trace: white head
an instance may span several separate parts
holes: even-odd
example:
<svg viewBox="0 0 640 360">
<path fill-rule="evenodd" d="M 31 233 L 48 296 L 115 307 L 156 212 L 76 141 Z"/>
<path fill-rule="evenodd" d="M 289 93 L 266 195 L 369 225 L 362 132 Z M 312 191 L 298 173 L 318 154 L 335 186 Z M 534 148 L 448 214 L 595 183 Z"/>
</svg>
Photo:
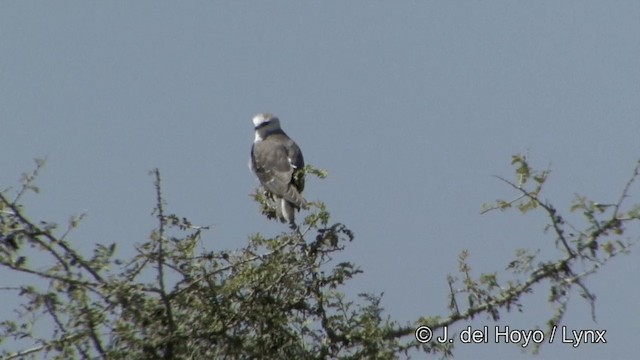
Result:
<svg viewBox="0 0 640 360">
<path fill-rule="evenodd" d="M 278 118 L 272 114 L 268 113 L 260 113 L 256 115 L 252 119 L 254 126 L 256 135 L 255 140 L 259 141 L 271 133 L 275 131 L 280 130 L 280 122 Z"/>
</svg>

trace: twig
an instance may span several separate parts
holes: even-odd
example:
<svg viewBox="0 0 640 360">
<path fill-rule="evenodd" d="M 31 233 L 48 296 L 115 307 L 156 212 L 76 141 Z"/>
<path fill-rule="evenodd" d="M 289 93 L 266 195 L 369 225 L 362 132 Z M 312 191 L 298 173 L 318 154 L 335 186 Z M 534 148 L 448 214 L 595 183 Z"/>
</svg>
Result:
<svg viewBox="0 0 640 360">
<path fill-rule="evenodd" d="M 482 210 L 481 211 L 480 213 L 481 215 L 487 213 L 487 212 L 503 208 L 506 205 L 502 204 L 504 205 L 497 205 L 486 208 Z M 526 196 L 524 194 L 508 202 L 505 204 L 510 206 L 514 203 L 520 200 Z M 496 176 L 496 177 L 500 178 L 497 176 Z"/>
<path fill-rule="evenodd" d="M 49 349 L 56 346 L 61 343 L 68 341 L 74 341 L 82 336 L 75 334 L 63 338 L 59 340 L 55 340 L 38 346 L 16 352 L 8 355 L 1 360 L 8 360 L 22 358 L 28 355 Z"/>
</svg>

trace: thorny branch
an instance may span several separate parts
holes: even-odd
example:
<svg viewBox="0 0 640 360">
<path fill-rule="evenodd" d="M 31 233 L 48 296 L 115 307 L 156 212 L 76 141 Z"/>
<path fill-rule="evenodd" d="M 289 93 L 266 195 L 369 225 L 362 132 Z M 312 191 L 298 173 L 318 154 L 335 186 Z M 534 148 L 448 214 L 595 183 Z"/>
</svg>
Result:
<svg viewBox="0 0 640 360">
<path fill-rule="evenodd" d="M 157 277 L 160 290 L 160 295 L 166 314 L 165 313 L 169 328 L 169 332 L 171 335 L 175 334 L 176 326 L 173 315 L 172 306 L 165 287 L 164 262 L 165 254 L 163 247 L 165 240 L 164 235 L 165 237 L 164 225 L 165 221 L 164 216 L 164 209 L 161 190 L 161 180 L 159 171 L 157 168 L 152 171 L 155 178 L 154 184 L 156 191 L 157 215 L 159 223 L 158 227 L 157 242 L 158 251 L 157 254 L 157 265 L 158 277 Z M 174 340 L 170 339 L 167 344 L 166 350 L 163 357 L 168 360 L 174 358 Z"/>
</svg>

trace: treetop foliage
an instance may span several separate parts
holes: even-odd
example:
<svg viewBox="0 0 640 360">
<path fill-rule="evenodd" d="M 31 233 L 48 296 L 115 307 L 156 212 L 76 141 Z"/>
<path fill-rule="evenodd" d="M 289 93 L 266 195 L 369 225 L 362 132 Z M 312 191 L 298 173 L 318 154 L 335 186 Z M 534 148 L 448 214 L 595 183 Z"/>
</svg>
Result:
<svg viewBox="0 0 640 360">
<path fill-rule="evenodd" d="M 551 171 L 533 169 L 525 157 L 513 156 L 516 180 L 497 177 L 516 193 L 514 200 L 499 200 L 484 206 L 482 212 L 516 209 L 523 213 L 539 211 L 546 215 L 556 257 L 550 260 L 538 260 L 538 249 L 516 249 L 513 260 L 505 260 L 504 271 L 475 275 L 467 261 L 470 254 L 463 249 L 458 259 L 458 273 L 442 280 L 449 284 L 449 311 L 443 315 L 424 315 L 404 325 L 384 314 L 380 294 L 360 294 L 354 298 L 344 293 L 344 284 L 363 271 L 352 262 L 334 262 L 333 257 L 355 239 L 355 235 L 346 225 L 333 221 L 324 203 L 314 201 L 300 228 L 268 239 L 254 233 L 240 250 L 201 250 L 200 242 L 208 227 L 195 225 L 186 218 L 165 212 L 160 170 L 151 171 L 157 196 L 153 215 L 158 222 L 148 239 L 135 244 L 135 253 L 127 258 L 116 258 L 117 244 L 96 244 L 92 254 L 81 254 L 69 236 L 80 223 L 83 216 L 73 217 L 62 232 L 54 223 L 30 219 L 22 202 L 25 193 L 38 191 L 35 181 L 44 161 L 37 161 L 35 170 L 23 176 L 19 188 L 0 190 L 0 265 L 7 271 L 21 274 L 25 281 L 17 287 L 1 287 L 6 296 L 17 296 L 21 303 L 14 318 L 0 322 L 0 354 L 3 359 L 41 358 L 64 359 L 250 359 L 393 359 L 421 351 L 443 357 L 452 354 L 454 344 L 420 343 L 413 337 L 417 326 L 426 325 L 435 330 L 483 315 L 496 321 L 512 310 L 525 311 L 520 300 L 533 291 L 547 291 L 555 312 L 546 322 L 548 328 L 561 322 L 572 294 L 576 292 L 591 304 L 594 319 L 596 298 L 583 281 L 620 254 L 627 253 L 634 241 L 624 237 L 627 224 L 640 220 L 640 205 L 626 206 L 630 188 L 640 173 L 640 162 L 617 199 L 603 204 L 578 195 L 569 211 L 583 214 L 588 226 L 578 228 L 567 222 L 564 215 L 540 195 Z M 258 191 L 253 196 L 265 216 L 273 218 L 273 204 L 268 194 Z M 323 178 L 327 173 L 307 165 L 304 172 Z"/>
</svg>

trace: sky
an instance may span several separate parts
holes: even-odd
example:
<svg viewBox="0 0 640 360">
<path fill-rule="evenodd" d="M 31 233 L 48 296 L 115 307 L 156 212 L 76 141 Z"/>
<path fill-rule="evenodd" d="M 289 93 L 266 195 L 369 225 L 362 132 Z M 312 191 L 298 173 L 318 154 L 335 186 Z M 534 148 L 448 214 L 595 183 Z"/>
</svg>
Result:
<svg viewBox="0 0 640 360">
<path fill-rule="evenodd" d="M 250 234 L 279 235 L 286 226 L 263 218 L 249 196 L 258 184 L 247 165 L 253 134 L 251 119 L 257 112 L 272 112 L 280 118 L 284 130 L 301 146 L 306 162 L 329 171 L 327 180 L 308 179 L 305 198 L 325 201 L 334 221 L 345 223 L 357 236 L 340 257 L 358 264 L 365 272 L 343 289 L 354 299 L 359 292 L 384 293 L 383 304 L 389 315 L 404 323 L 422 316 L 447 315 L 447 274 L 456 274 L 458 253 L 467 248 L 474 272 L 503 272 L 517 248 L 543 249 L 543 255 L 552 255 L 553 236 L 544 233 L 545 218 L 539 214 L 479 213 L 483 203 L 516 197 L 514 191 L 491 175 L 512 177 L 511 154 L 526 154 L 534 166 L 553 170 L 543 196 L 565 211 L 576 193 L 604 203 L 616 200 L 640 155 L 640 1 L 349 1 L 233 1 L 109 1 L 0 1 L 0 190 L 17 184 L 21 173 L 34 168 L 33 158 L 47 158 L 38 182 L 42 193 L 25 197 L 29 217 L 65 223 L 72 214 L 88 214 L 69 240 L 88 254 L 96 242 L 118 244 L 120 258 L 131 254 L 131 244 L 145 241 L 153 227 L 154 188 L 149 169 L 160 168 L 168 210 L 212 228 L 203 238 L 203 250 L 238 249 L 245 245 Z M 588 304 L 575 293 L 563 324 L 570 329 L 605 329 L 607 343 L 574 347 L 557 342 L 543 347 L 537 359 L 634 358 L 640 350 L 638 256 L 637 251 L 616 259 L 585 283 L 597 296 L 597 322 L 592 321 Z M 497 325 L 526 330 L 542 327 L 553 311 L 542 288 L 523 300 L 524 313 L 505 314 Z M 456 345 L 455 357 L 532 359 L 515 344 Z M 495 324 L 484 317 L 454 327 L 452 331 Z M 637 186 L 631 190 L 631 202 L 640 202 Z M 4 283 L 21 281 L 5 275 Z M 578 215 L 567 215 L 580 224 Z"/>
</svg>

